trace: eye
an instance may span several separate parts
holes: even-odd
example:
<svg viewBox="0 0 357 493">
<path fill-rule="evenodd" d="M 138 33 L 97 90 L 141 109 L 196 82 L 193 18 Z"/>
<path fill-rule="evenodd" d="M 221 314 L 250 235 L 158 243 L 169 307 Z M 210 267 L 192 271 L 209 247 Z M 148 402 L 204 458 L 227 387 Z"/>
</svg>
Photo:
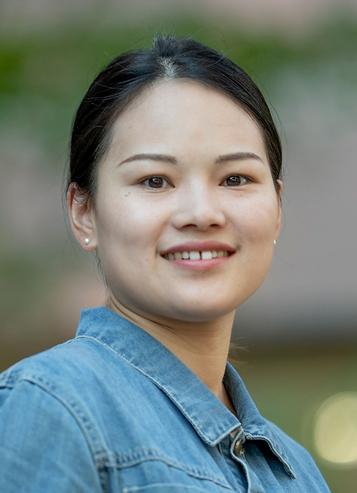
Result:
<svg viewBox="0 0 357 493">
<path fill-rule="evenodd" d="M 246 184 L 250 181 L 249 178 L 242 175 L 231 175 L 226 178 L 223 183 L 224 184 L 229 187 L 236 186 L 241 186 Z"/>
<path fill-rule="evenodd" d="M 159 189 L 164 188 L 169 185 L 168 180 L 165 178 L 161 176 L 151 176 L 142 181 L 141 184 L 142 184 L 147 188 L 155 189 Z"/>
</svg>

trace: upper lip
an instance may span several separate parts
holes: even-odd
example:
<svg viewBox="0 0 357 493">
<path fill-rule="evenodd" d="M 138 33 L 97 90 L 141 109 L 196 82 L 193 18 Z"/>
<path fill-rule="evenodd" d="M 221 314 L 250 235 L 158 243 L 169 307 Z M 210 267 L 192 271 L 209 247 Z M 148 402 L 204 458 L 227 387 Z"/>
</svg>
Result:
<svg viewBox="0 0 357 493">
<path fill-rule="evenodd" d="M 229 244 L 217 241 L 191 241 L 175 245 L 162 251 L 160 255 L 166 255 L 170 253 L 181 252 L 188 251 L 186 252 L 195 251 L 226 251 L 229 253 L 233 253 L 237 250 Z"/>
</svg>

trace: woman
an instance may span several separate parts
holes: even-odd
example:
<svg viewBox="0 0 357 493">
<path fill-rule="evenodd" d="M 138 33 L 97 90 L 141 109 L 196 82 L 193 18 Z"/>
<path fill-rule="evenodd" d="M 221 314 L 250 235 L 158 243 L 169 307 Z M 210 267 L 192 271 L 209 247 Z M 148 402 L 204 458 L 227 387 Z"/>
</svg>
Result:
<svg viewBox="0 0 357 493">
<path fill-rule="evenodd" d="M 239 376 L 227 360 L 235 310 L 261 286 L 269 268 L 281 224 L 281 150 L 279 138 L 264 98 L 247 74 L 226 57 L 194 41 L 158 35 L 151 49 L 123 54 L 111 62 L 94 80 L 80 105 L 73 126 L 67 196 L 68 213 L 73 233 L 85 251 L 96 253 L 108 292 L 106 306 L 82 311 L 76 338 L 14 365 L 0 376 L 0 491 L 13 492 L 221 492 L 329 492 L 309 453 L 260 414 Z"/>
</svg>

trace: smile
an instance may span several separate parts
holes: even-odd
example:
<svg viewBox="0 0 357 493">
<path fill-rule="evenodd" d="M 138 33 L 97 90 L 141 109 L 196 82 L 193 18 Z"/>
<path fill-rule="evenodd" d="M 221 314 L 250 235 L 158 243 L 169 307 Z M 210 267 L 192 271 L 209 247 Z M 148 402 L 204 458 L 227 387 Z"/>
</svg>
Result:
<svg viewBox="0 0 357 493">
<path fill-rule="evenodd" d="M 164 258 L 168 260 L 187 260 L 191 261 L 204 260 L 210 260 L 214 259 L 218 257 L 228 257 L 230 254 L 226 251 L 206 250 L 208 251 L 186 251 L 164 254 Z"/>
</svg>

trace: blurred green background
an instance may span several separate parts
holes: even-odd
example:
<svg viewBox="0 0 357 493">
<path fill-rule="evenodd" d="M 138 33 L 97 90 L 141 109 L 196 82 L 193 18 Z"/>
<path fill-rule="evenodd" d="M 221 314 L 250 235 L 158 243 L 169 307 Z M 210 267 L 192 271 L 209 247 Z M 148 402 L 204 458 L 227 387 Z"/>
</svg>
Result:
<svg viewBox="0 0 357 493">
<path fill-rule="evenodd" d="M 328 9 L 319 1 L 313 9 L 305 2 L 264 2 L 251 2 L 248 10 L 244 2 L 139 2 L 64 2 L 62 6 L 49 2 L 32 0 L 25 5 L 17 1 L 0 3 L 0 134 L 1 156 L 0 205 L 0 284 L 1 294 L 0 371 L 20 359 L 74 335 L 80 307 L 102 304 L 105 294 L 94 261 L 76 246 L 65 224 L 62 196 L 72 118 L 81 97 L 96 73 L 113 57 L 125 50 L 149 45 L 154 33 L 158 31 L 190 36 L 222 51 L 241 65 L 253 76 L 270 103 L 282 137 L 285 159 L 284 227 L 271 274 L 262 289 L 238 313 L 233 340 L 242 348 L 235 354 L 236 364 L 263 413 L 309 449 L 335 493 L 355 492 L 357 481 L 357 416 L 356 259 L 356 173 L 355 143 L 357 132 L 357 8 L 350 2 L 330 3 Z"/>
</svg>

